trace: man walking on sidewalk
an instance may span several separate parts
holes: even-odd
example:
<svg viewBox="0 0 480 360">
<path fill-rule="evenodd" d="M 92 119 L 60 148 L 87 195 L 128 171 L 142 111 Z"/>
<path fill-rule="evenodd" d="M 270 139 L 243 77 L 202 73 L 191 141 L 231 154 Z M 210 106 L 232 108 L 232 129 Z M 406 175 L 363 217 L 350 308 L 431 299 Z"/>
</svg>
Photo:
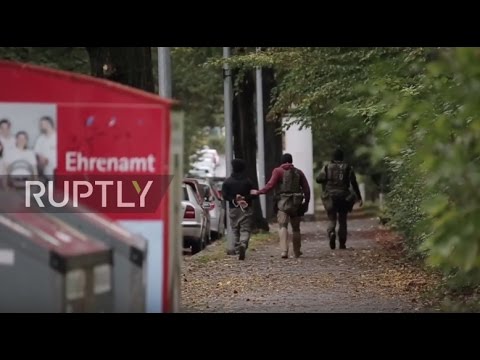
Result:
<svg viewBox="0 0 480 360">
<path fill-rule="evenodd" d="M 353 168 L 344 161 L 344 154 L 342 150 L 338 149 L 334 153 L 331 162 L 325 166 L 324 170 L 319 175 L 316 180 L 318 184 L 322 184 L 323 188 L 322 201 L 329 219 L 329 225 L 327 231 L 330 247 L 332 250 L 336 248 L 336 230 L 337 218 L 339 227 L 338 231 L 339 245 L 340 249 L 346 249 L 347 233 L 347 214 L 352 211 L 355 202 L 359 201 L 359 207 L 363 206 L 361 195 Z M 349 190 L 352 185 L 353 191 Z"/>
<path fill-rule="evenodd" d="M 233 171 L 230 177 L 226 179 L 222 186 L 222 192 L 224 199 L 229 203 L 229 210 L 230 224 L 234 239 L 234 249 L 229 249 L 229 254 L 239 253 L 239 260 L 244 260 L 251 233 L 253 212 L 251 192 L 253 188 L 253 184 L 245 173 L 245 162 L 239 158 L 232 161 L 232 167 Z"/>
<path fill-rule="evenodd" d="M 291 223 L 293 236 L 292 235 L 293 251 L 296 258 L 302 256 L 301 247 L 301 237 L 300 226 L 301 218 L 307 210 L 310 199 L 310 190 L 308 182 L 304 174 L 301 170 L 294 167 L 292 155 L 285 152 L 281 160 L 282 165 L 273 170 L 271 178 L 263 189 L 251 191 L 253 195 L 265 194 L 273 189 L 275 190 L 277 205 L 277 219 L 279 226 L 279 231 L 281 254 L 281 258 L 288 258 L 289 245 L 288 240 L 288 224 Z"/>
</svg>

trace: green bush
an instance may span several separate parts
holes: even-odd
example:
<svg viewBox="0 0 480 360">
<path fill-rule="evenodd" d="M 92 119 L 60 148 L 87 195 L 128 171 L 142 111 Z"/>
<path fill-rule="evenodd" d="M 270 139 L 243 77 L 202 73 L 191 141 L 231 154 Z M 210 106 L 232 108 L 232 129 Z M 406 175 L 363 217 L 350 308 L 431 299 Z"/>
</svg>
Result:
<svg viewBox="0 0 480 360">
<path fill-rule="evenodd" d="M 388 205 L 394 222 L 410 242 L 428 254 L 428 262 L 446 271 L 456 274 L 456 278 L 471 285 L 478 284 L 478 271 L 480 267 L 480 206 L 480 137 L 480 73 L 479 48 L 460 48 L 443 51 L 439 60 L 430 64 L 421 81 L 413 92 L 398 92 L 389 99 L 391 105 L 390 110 L 378 127 L 379 133 L 384 135 L 376 155 L 388 155 L 395 166 L 392 170 L 396 176 L 393 189 L 388 198 Z"/>
<path fill-rule="evenodd" d="M 395 228 L 404 236 L 409 253 L 412 256 L 418 255 L 424 257 L 425 253 L 419 249 L 428 235 L 428 230 L 423 228 L 422 223 L 425 219 L 425 214 L 421 207 L 422 202 L 430 195 L 425 192 L 425 175 L 419 172 L 414 163 L 412 157 L 412 153 L 404 153 L 401 160 L 396 162 L 392 161 L 390 165 L 390 171 L 392 172 L 393 184 L 391 191 L 386 195 L 386 214 Z"/>
</svg>

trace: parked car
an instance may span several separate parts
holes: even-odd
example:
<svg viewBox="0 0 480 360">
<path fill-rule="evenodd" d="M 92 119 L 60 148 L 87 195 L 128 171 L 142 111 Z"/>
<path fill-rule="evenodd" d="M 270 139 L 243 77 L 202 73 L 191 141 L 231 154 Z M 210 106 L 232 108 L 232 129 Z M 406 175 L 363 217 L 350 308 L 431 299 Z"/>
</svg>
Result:
<svg viewBox="0 0 480 360">
<path fill-rule="evenodd" d="M 210 167 L 211 166 L 198 164 L 193 167 L 193 168 L 189 170 L 189 175 L 194 177 L 203 178 L 210 178 L 214 176 L 214 170 Z"/>
<path fill-rule="evenodd" d="M 211 204 L 209 211 L 210 215 L 211 225 L 210 229 L 211 231 L 211 239 L 216 240 L 222 238 L 224 234 L 225 230 L 225 209 L 221 195 L 214 186 L 213 182 L 207 179 L 198 179 L 197 181 L 203 188 L 205 198 L 203 199 Z"/>
<path fill-rule="evenodd" d="M 212 160 L 215 167 L 219 165 L 220 158 L 218 153 L 216 149 L 211 149 L 207 146 L 204 147 L 204 148 L 196 152 L 196 155 L 195 155 L 197 159 L 210 159 Z"/>
<path fill-rule="evenodd" d="M 190 181 L 184 182 L 182 186 L 183 195 L 182 206 L 183 217 L 182 221 L 183 241 L 184 248 L 191 248 L 192 254 L 196 254 L 204 248 L 210 240 L 210 218 L 209 214 L 210 204 L 204 201 L 196 188 L 195 184 Z"/>
<path fill-rule="evenodd" d="M 225 177 L 216 177 L 218 176 L 211 178 L 214 187 L 217 191 L 222 199 L 223 200 L 222 192 L 222 188 L 223 184 L 226 179 Z"/>
<path fill-rule="evenodd" d="M 211 226 L 210 207 L 207 203 L 206 196 L 204 188 L 199 182 L 200 178 L 185 178 L 183 182 L 191 184 L 195 191 L 196 196 L 198 196 L 200 204 L 205 205 L 201 207 L 205 213 L 205 215 L 207 219 L 208 224 L 208 228 L 209 230 Z M 207 245 L 211 242 L 210 229 L 206 241 Z"/>
<path fill-rule="evenodd" d="M 204 158 L 211 158 L 216 167 L 217 166 L 219 165 L 220 158 L 218 154 L 217 150 L 208 148 L 200 151 L 201 157 Z"/>
<path fill-rule="evenodd" d="M 214 171 L 216 167 L 216 165 L 214 161 L 211 157 L 205 157 L 201 156 L 203 157 L 199 157 L 196 161 L 191 164 L 191 167 L 207 167 Z"/>
</svg>

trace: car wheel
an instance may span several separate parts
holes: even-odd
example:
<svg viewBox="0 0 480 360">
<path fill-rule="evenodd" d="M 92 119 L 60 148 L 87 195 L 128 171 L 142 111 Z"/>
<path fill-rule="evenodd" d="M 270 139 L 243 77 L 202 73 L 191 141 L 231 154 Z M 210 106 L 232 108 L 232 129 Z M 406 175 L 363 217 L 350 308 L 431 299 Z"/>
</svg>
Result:
<svg viewBox="0 0 480 360">
<path fill-rule="evenodd" d="M 202 239 L 199 239 L 199 240 L 193 243 L 191 247 L 191 251 L 192 255 L 194 255 L 198 253 L 202 250 L 202 246 L 203 242 Z"/>
</svg>

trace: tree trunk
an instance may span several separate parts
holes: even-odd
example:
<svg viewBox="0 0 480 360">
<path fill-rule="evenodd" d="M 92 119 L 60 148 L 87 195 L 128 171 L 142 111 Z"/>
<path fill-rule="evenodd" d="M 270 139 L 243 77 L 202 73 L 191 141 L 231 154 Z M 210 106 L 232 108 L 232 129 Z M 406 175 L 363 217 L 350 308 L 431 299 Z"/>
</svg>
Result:
<svg viewBox="0 0 480 360">
<path fill-rule="evenodd" d="M 253 183 L 255 188 L 258 188 L 258 179 L 256 167 L 256 153 L 257 153 L 254 99 L 255 93 L 255 87 L 254 74 L 251 70 L 246 72 L 240 80 L 238 71 L 232 71 L 232 80 L 234 84 L 239 79 L 238 88 L 235 92 L 233 100 L 232 123 L 233 121 L 233 139 L 234 157 L 243 159 L 247 165 L 247 174 Z M 259 200 L 254 202 L 253 228 L 268 231 L 269 227 L 268 223 L 263 217 Z"/>
<path fill-rule="evenodd" d="M 108 65 L 110 63 L 109 52 L 109 47 L 86 47 L 90 62 L 91 74 L 93 76 L 102 78 L 106 78 L 106 73 L 103 69 L 104 65 Z"/>
<path fill-rule="evenodd" d="M 92 76 L 103 78 L 130 86 L 150 92 L 154 92 L 154 86 L 152 60 L 151 47 L 86 47 L 89 56 Z"/>
<path fill-rule="evenodd" d="M 282 134 L 279 130 L 281 129 L 281 118 L 275 117 L 267 119 L 266 116 L 269 112 L 272 103 L 271 101 L 272 91 L 276 84 L 273 69 L 265 69 L 262 71 L 263 83 L 263 96 L 264 112 L 266 120 L 264 124 L 264 135 L 265 157 L 265 172 L 266 182 L 270 179 L 273 169 L 279 165 L 282 153 L 283 153 Z M 267 195 L 266 204 L 267 208 L 266 214 L 269 221 L 275 218 L 273 198 L 273 192 Z"/>
</svg>

